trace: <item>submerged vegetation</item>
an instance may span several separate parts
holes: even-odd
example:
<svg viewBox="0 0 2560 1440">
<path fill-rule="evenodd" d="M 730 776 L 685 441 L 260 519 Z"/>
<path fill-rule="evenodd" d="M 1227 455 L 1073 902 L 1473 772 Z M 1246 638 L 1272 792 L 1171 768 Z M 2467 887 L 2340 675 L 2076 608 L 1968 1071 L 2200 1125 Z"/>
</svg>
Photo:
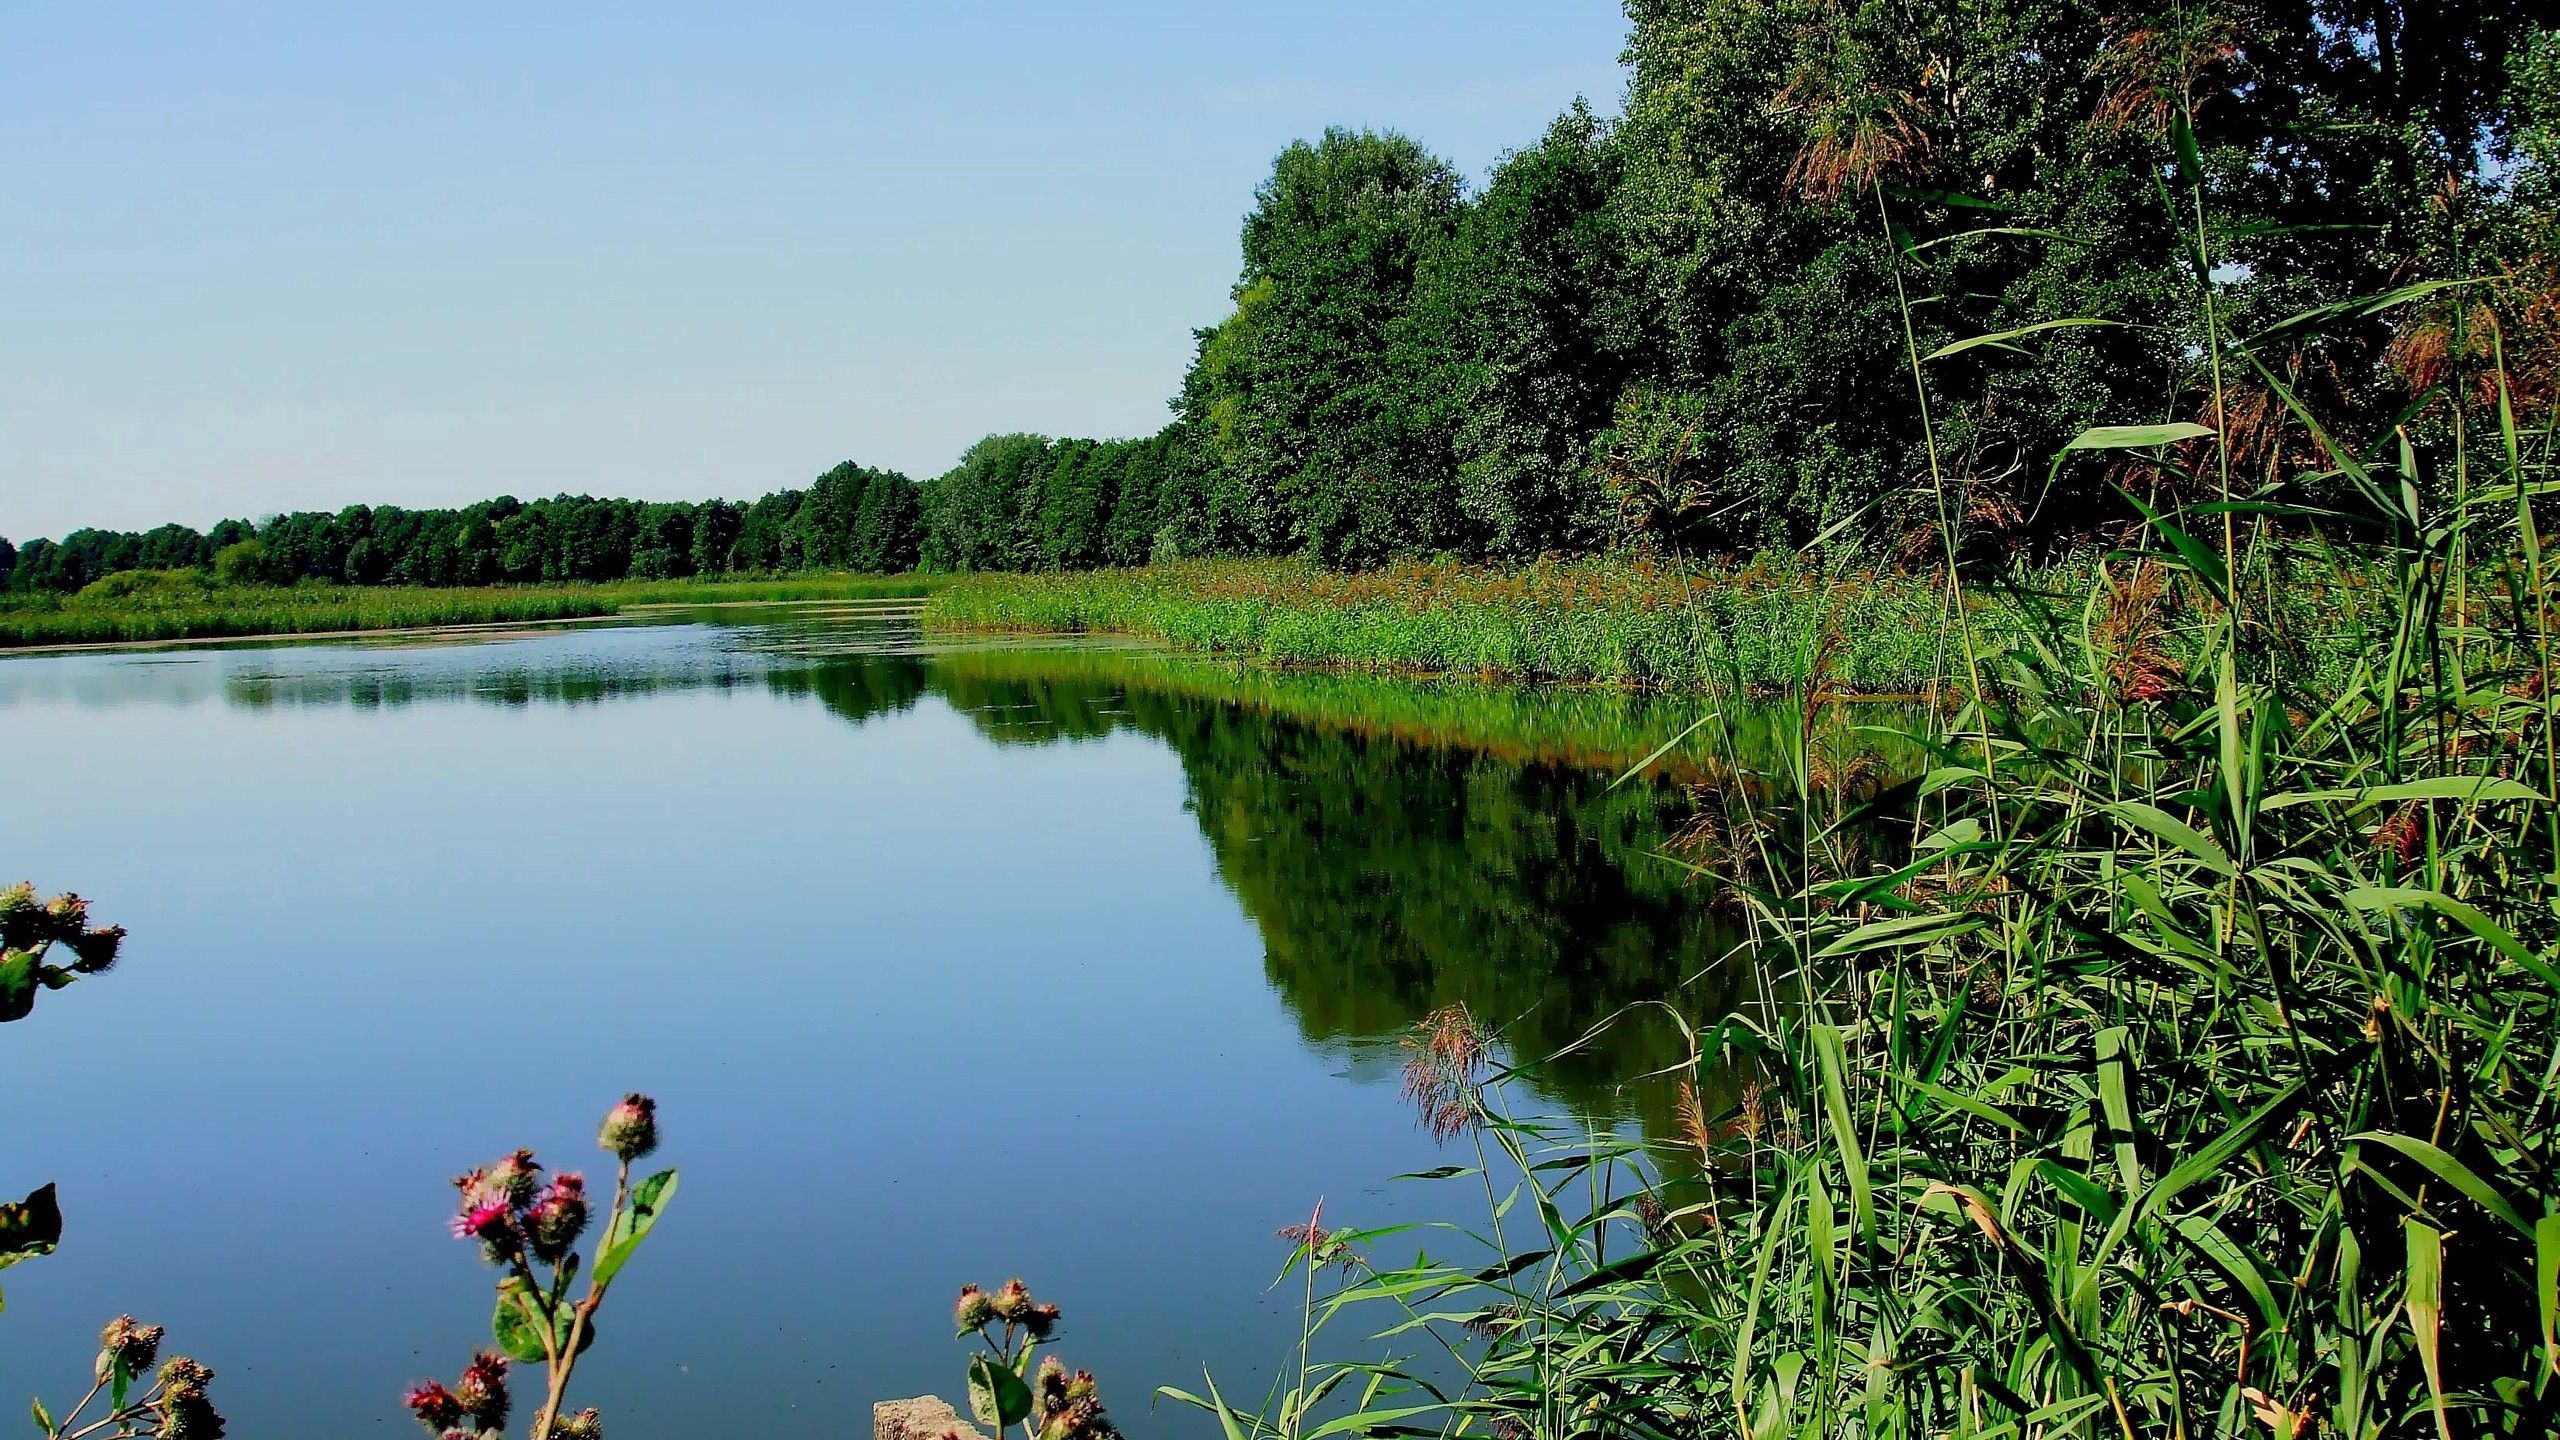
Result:
<svg viewBox="0 0 2560 1440">
<path fill-rule="evenodd" d="M 934 587 L 930 577 L 850 575 L 457 588 L 226 584 L 189 569 L 146 572 L 119 572 L 70 596 L 0 595 L 0 648 L 384 630 L 612 616 L 636 607 L 736 604 L 775 601 L 921 598 Z"/>
</svg>

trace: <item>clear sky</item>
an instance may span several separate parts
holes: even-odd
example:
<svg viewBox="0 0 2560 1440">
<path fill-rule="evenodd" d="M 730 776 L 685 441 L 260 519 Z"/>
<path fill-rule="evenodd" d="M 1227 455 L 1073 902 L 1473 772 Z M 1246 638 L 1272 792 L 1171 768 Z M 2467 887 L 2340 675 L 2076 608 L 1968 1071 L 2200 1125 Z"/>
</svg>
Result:
<svg viewBox="0 0 2560 1440">
<path fill-rule="evenodd" d="M 368 502 L 425 505 L 571 491 L 659 498 L 760 495 L 850 458 L 930 477 L 992 429 L 1113 436 L 1157 429 L 1191 350 L 1190 329 L 1221 317 L 1237 264 L 1236 225 L 1276 150 L 1331 123 L 1405 129 L 1476 177 L 1581 94 L 1614 111 L 1624 24 L 1613 0 L 1385 0 L 1237 5 L 915 0 L 901 4 L 22 3 L 0 12 L 0 533 L 14 538 Z"/>
</svg>

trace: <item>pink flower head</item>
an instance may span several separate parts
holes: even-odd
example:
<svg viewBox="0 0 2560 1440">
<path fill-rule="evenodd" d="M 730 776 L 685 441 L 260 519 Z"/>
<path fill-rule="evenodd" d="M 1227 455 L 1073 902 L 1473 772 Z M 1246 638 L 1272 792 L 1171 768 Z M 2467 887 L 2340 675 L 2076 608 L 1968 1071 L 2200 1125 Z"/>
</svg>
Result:
<svg viewBox="0 0 2560 1440">
<path fill-rule="evenodd" d="M 451 1230 L 456 1239 L 494 1241 L 503 1237 L 509 1229 L 510 1211 L 504 1199 L 487 1199 L 473 1203 L 467 1196 L 465 1207 L 451 1222 Z"/>
<path fill-rule="evenodd" d="M 440 1382 L 429 1381 L 408 1391 L 403 1398 L 403 1403 L 428 1431 L 439 1435 L 458 1425 L 464 1417 L 464 1409 L 458 1398 Z"/>
</svg>

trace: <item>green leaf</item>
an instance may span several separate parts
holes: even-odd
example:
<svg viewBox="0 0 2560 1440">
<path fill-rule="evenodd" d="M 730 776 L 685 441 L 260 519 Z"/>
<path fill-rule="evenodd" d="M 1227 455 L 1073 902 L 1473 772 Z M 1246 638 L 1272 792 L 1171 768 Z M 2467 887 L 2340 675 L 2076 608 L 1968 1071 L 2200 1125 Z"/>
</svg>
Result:
<svg viewBox="0 0 2560 1440">
<path fill-rule="evenodd" d="M 2117 818 L 2193 855 L 2217 873 L 2227 877 L 2235 874 L 2235 866 L 2221 847 L 2208 837 L 2150 804 L 2136 800 L 2109 803 L 2104 809 Z"/>
<path fill-rule="evenodd" d="M 599 1286 L 608 1285 L 628 1261 L 633 1251 L 645 1239 L 678 1188 L 678 1171 L 669 1168 L 634 1184 L 627 1205 L 612 1218 L 595 1264 L 594 1283 Z"/>
<path fill-rule="evenodd" d="M 39 1398 L 31 1400 L 31 1412 L 38 1431 L 48 1436 L 53 1435 L 54 1427 L 50 1414 Z"/>
<path fill-rule="evenodd" d="M 21 1202 L 0 1205 L 0 1268 L 31 1258 L 51 1253 L 59 1244 L 62 1232 L 62 1218 L 54 1185 L 49 1183 L 32 1192 Z"/>
<path fill-rule="evenodd" d="M 981 1354 L 971 1358 L 967 1386 L 972 1411 L 980 1421 L 999 1432 L 1027 1418 L 1031 1408 L 1031 1393 L 1022 1378 L 995 1362 L 992 1356 Z"/>
<path fill-rule="evenodd" d="M 1975 336 L 1948 344 L 1922 357 L 1924 362 L 1938 360 L 1979 346 L 1993 346 L 2013 351 L 2018 348 L 2008 342 L 2036 333 L 2066 328 L 2118 325 L 2122 322 L 2086 317 L 2076 317 L 2040 322 L 2005 331 Z"/>
<path fill-rule="evenodd" d="M 1924 945 L 1980 930 L 1987 922 L 1979 915 L 1952 913 L 1900 917 L 1866 923 L 1819 949 L 1816 958 L 1832 958 L 1877 949 Z"/>
<path fill-rule="evenodd" d="M 2560 1374 L 2560 1332 L 2560 1211 L 2542 1216 L 2535 1227 L 2538 1302 L 2542 1342 L 2544 1347 L 2546 1373 Z"/>
<path fill-rule="evenodd" d="M 2452 1440 L 2441 1369 L 2442 1261 L 2443 1233 L 2413 1218 L 2406 1223 L 2407 1263 L 2404 1303 L 2411 1329 L 2417 1340 L 2440 1440 Z"/>
<path fill-rule="evenodd" d="M 534 1312 L 534 1303 L 521 1288 L 501 1289 L 492 1319 L 492 1337 L 505 1354 L 519 1363 L 536 1364 L 546 1360 L 540 1321 Z M 552 1312 L 552 1350 L 565 1350 L 574 1321 L 575 1306 L 563 1303 Z M 591 1316 L 579 1336 L 578 1353 L 583 1354 L 595 1341 L 596 1326 Z"/>
<path fill-rule="evenodd" d="M 2193 422 L 2173 422 L 2164 424 L 2096 426 L 2086 429 L 2064 446 L 2065 450 L 2096 450 L 2156 447 L 2214 435 L 2210 428 Z"/>
<path fill-rule="evenodd" d="M 1851 1193 L 1853 1215 L 1861 1241 L 1871 1247 L 1877 1238 L 1870 1178 L 1855 1129 L 1851 1108 L 1846 1097 L 1842 1041 L 1836 1027 L 1819 1026 L 1814 1033 L 1821 1068 L 1826 1112 Z"/>
<path fill-rule="evenodd" d="M 2541 793 L 2510 778 L 2485 776 L 2449 776 L 2348 790 L 2291 791 L 2265 799 L 2258 808 L 2268 810 L 2319 802 L 2346 802 L 2350 810 L 2362 810 L 2380 804 L 2409 800 L 2438 799 L 2479 802 L 2502 801 L 2548 803 Z"/>
<path fill-rule="evenodd" d="M 2460 923 L 2499 952 L 2545 984 L 2560 989 L 2560 971 L 2528 951 L 2518 940 L 2477 908 L 2438 891 L 2415 887 L 2362 887 L 2345 893 L 2340 899 L 2357 909 L 2387 909 L 2395 912 L 2409 905 L 2433 909 Z"/>
<path fill-rule="evenodd" d="M 2142 1176 L 2135 1142 L 2136 1134 L 2130 1099 L 2130 1063 L 2126 1051 L 2130 1031 L 2119 1025 L 2101 1031 L 2097 1037 L 2101 1110 L 2112 1138 L 2121 1185 L 2128 1203 L 2139 1199 L 2142 1188 Z"/>
<path fill-rule="evenodd" d="M 2504 1195 L 2453 1156 L 2434 1145 L 2414 1137 L 2378 1131 L 2367 1131 L 2348 1136 L 2349 1142 L 2377 1144 L 2401 1153 L 2456 1189 L 2529 1240 L 2536 1238 L 2536 1230 Z"/>
<path fill-rule="evenodd" d="M 31 1013 L 38 984 L 38 959 L 34 951 L 9 951 L 0 956 L 0 1022 L 19 1021 Z"/>
</svg>

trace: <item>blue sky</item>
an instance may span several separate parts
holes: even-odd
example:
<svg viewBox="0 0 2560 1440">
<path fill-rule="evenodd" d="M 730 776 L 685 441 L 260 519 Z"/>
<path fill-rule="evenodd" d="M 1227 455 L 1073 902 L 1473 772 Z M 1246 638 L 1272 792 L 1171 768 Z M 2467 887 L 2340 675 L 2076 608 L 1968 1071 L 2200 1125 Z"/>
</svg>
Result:
<svg viewBox="0 0 2560 1440">
<path fill-rule="evenodd" d="M 1477 176 L 1581 94 L 1614 111 L 1624 24 L 1613 0 L 1430 0 L 1240 5 L 1010 3 L 626 5 L 140 4 L 89 1 L 0 7 L 0 535 L 17 537 L 365 502 L 425 505 L 569 490 L 663 498 L 763 494 L 850 457 L 928 477 L 991 429 L 1110 435 L 1155 430 L 1189 353 L 1191 329 L 1221 316 L 1236 266 L 1236 225 L 1276 150 L 1329 124 L 1400 127 Z"/>
</svg>

